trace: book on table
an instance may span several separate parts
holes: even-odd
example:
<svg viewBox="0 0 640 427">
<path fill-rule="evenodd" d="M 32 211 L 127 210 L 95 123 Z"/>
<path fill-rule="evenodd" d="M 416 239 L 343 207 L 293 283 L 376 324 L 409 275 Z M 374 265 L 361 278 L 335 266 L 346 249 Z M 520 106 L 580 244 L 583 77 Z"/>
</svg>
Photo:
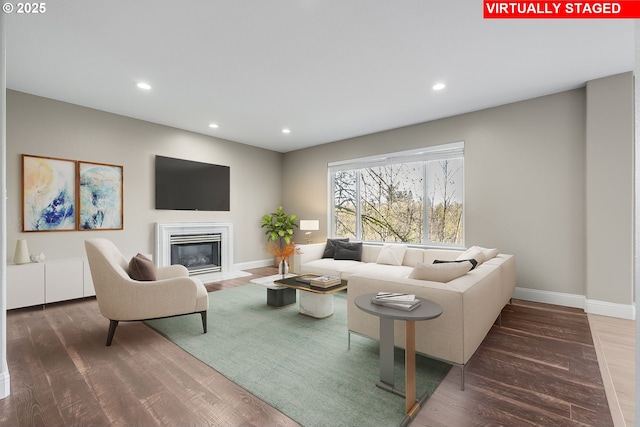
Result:
<svg viewBox="0 0 640 427">
<path fill-rule="evenodd" d="M 407 311 L 411 311 L 420 305 L 421 301 L 417 299 L 415 295 L 411 294 L 380 292 L 372 298 L 371 302 L 374 304 Z"/>
<path fill-rule="evenodd" d="M 297 276 L 295 277 L 295 281 L 306 284 L 310 284 L 311 279 L 317 277 L 317 275 L 304 274 L 304 275 Z"/>
<path fill-rule="evenodd" d="M 322 276 L 314 277 L 310 279 L 310 285 L 318 287 L 329 287 L 337 285 L 341 283 L 341 278 L 339 277 L 328 275 L 324 275 Z"/>
</svg>

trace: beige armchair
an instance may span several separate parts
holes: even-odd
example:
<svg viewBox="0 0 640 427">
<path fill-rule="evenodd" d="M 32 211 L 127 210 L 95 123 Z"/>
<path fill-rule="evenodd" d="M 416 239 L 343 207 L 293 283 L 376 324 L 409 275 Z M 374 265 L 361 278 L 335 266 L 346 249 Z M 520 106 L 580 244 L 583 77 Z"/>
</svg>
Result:
<svg viewBox="0 0 640 427">
<path fill-rule="evenodd" d="M 186 267 L 179 265 L 156 268 L 156 281 L 134 281 L 128 274 L 129 262 L 111 241 L 101 238 L 95 238 L 84 241 L 91 273 L 101 314 L 110 320 L 108 335 L 106 345 L 110 346 L 117 326 L 120 321 L 137 321 L 199 313 L 201 314 L 204 333 L 207 332 L 208 293 L 203 284 L 196 278 L 189 277 Z"/>
</svg>

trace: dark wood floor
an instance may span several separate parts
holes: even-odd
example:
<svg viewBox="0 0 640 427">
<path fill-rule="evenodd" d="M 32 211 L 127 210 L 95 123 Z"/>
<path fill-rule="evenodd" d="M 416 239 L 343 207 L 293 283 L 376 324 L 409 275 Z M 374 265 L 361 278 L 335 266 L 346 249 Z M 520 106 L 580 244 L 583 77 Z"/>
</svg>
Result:
<svg viewBox="0 0 640 427">
<path fill-rule="evenodd" d="M 295 422 L 185 352 L 142 323 L 124 323 L 119 326 L 112 347 L 104 347 L 109 322 L 100 315 L 94 298 L 33 308 L 10 311 L 7 316 L 7 356 L 11 378 L 11 395 L 0 401 L 0 426 L 297 426 Z M 586 315 L 579 310 L 515 301 L 503 311 L 502 326 L 493 328 L 467 367 L 465 392 L 459 389 L 459 369 L 453 369 L 413 422 L 412 426 L 613 426 L 607 404 Z M 210 291 L 247 284 L 251 276 L 208 285 Z M 273 267 L 250 270 L 255 276 L 274 275 Z"/>
</svg>

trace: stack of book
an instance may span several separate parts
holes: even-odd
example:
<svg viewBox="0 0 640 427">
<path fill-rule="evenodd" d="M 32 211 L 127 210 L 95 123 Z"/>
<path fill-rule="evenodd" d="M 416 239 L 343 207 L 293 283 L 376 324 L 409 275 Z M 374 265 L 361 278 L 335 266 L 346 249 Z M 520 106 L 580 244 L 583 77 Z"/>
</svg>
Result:
<svg viewBox="0 0 640 427">
<path fill-rule="evenodd" d="M 327 275 L 322 276 L 314 277 L 309 280 L 310 285 L 323 288 L 329 287 L 337 285 L 341 283 L 341 279 L 338 277 Z"/>
<path fill-rule="evenodd" d="M 407 311 L 411 311 L 420 305 L 421 301 L 413 294 L 380 292 L 372 298 L 371 302 L 374 304 L 395 308 Z"/>
</svg>

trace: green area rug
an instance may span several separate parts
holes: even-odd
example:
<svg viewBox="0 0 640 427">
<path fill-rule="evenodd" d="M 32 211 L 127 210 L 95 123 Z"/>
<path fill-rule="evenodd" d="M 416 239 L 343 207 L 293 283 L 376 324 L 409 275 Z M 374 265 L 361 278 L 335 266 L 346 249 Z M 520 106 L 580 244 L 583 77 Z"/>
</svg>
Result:
<svg viewBox="0 0 640 427">
<path fill-rule="evenodd" d="M 210 307 L 208 315 L 208 334 L 202 334 L 200 315 L 187 316 L 149 321 L 148 324 L 185 350 L 244 388 L 303 425 L 309 427 L 332 426 L 396 426 L 404 419 L 404 399 L 374 386 L 379 377 L 378 342 L 352 333 L 350 351 L 348 345 L 346 309 L 346 292 L 335 293 L 335 315 L 325 319 L 315 319 L 299 314 L 297 304 L 282 308 L 274 308 L 266 305 L 266 287 L 250 284 L 243 286 L 210 293 Z M 450 365 L 417 355 L 417 390 L 419 396 L 426 391 L 433 392 L 450 369 Z M 404 390 L 404 350 L 396 349 L 396 387 Z"/>
</svg>

